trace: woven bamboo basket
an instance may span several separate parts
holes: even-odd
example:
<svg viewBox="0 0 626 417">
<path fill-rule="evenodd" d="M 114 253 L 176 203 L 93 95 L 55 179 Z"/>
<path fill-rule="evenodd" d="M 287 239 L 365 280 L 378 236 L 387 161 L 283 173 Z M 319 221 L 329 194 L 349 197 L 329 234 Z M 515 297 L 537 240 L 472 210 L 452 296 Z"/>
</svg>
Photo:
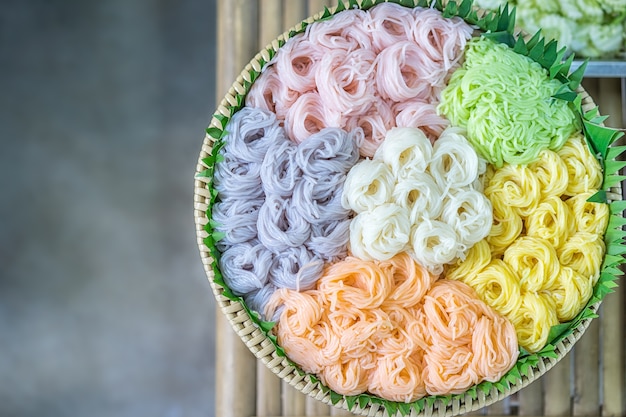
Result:
<svg viewBox="0 0 626 417">
<path fill-rule="evenodd" d="M 255 356 L 274 373 L 299 391 L 324 403 L 348 410 L 349 408 L 345 400 L 331 401 L 331 393 L 317 381 L 310 379 L 308 374 L 299 369 L 285 357 L 278 354 L 275 345 L 259 327 L 241 303 L 223 296 L 224 288 L 214 282 L 213 260 L 210 252 L 203 240 L 208 236 L 205 227 L 208 221 L 207 214 L 211 193 L 209 186 L 211 178 L 201 175 L 209 167 L 204 160 L 211 155 L 215 139 L 206 134 L 199 156 L 194 184 L 194 213 L 197 241 L 203 265 L 218 305 L 236 333 Z M 585 319 L 576 327 L 572 333 L 555 344 L 556 357 L 544 357 L 516 382 L 509 384 L 508 389 L 502 391 L 494 387 L 489 392 L 477 391 L 477 395 L 455 395 L 449 402 L 438 398 L 428 401 L 419 413 L 412 409 L 409 416 L 452 416 L 475 411 L 510 396 L 539 378 L 558 363 L 584 334 L 592 319 Z M 241 97 L 246 95 L 253 81 L 251 72 L 260 72 L 265 62 L 269 62 L 285 41 L 295 35 L 302 27 L 302 23 L 309 24 L 319 20 L 323 17 L 320 12 L 286 31 L 275 39 L 246 65 L 219 104 L 209 127 L 222 129 L 221 119 L 232 116 L 232 109 L 241 107 Z M 350 411 L 356 414 L 380 417 L 393 414 L 380 403 L 371 401 L 363 406 L 356 404 Z M 596 107 L 593 100 L 581 86 L 576 91 L 582 96 L 582 106 L 584 113 Z M 607 201 L 622 200 L 622 188 L 619 184 L 607 191 Z M 598 302 L 590 307 L 593 312 L 597 311 L 602 302 Z M 351 5 L 361 5 L 361 0 L 351 1 Z M 397 410 L 398 415 L 405 415 Z"/>
</svg>

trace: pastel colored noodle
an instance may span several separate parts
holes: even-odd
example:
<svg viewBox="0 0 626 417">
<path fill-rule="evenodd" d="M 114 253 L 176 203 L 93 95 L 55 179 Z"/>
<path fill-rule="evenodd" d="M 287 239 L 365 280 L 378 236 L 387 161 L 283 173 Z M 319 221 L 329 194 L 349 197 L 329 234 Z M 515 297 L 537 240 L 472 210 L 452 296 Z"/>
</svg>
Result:
<svg viewBox="0 0 626 417">
<path fill-rule="evenodd" d="M 540 292 L 549 289 L 559 273 L 560 266 L 556 251 L 553 245 L 548 241 L 544 239 L 530 236 L 523 236 L 518 239 L 511 245 L 506 250 L 503 257 L 504 262 L 509 265 L 516 275 L 524 292 Z"/>
<path fill-rule="evenodd" d="M 367 111 L 361 114 L 348 117 L 345 120 L 345 130 L 352 131 L 357 128 L 361 128 L 364 133 L 363 141 L 360 147 L 361 154 L 366 157 L 371 157 L 382 143 L 388 130 L 389 130 L 397 124 L 396 112 L 392 107 L 390 101 L 384 100 L 376 94 L 375 96 L 370 98 L 371 104 Z"/>
<path fill-rule="evenodd" d="M 411 230 L 411 224 L 408 210 L 393 203 L 384 203 L 371 210 L 360 213 L 350 222 L 350 242 L 349 247 L 352 254 L 364 260 L 387 260 L 403 250 L 409 241 Z"/>
<path fill-rule="evenodd" d="M 395 181 L 391 171 L 385 163 L 379 160 L 373 160 L 365 159 L 356 164 L 348 173 L 344 185 L 342 197 L 342 204 L 344 208 L 353 210 L 358 213 L 369 211 L 387 202 L 392 194 Z"/>
<path fill-rule="evenodd" d="M 448 128 L 433 145 L 433 155 L 430 164 L 430 172 L 434 179 L 444 192 L 451 188 L 461 188 L 472 184 L 479 175 L 484 173 L 486 169 L 486 164 L 484 160 L 478 156 L 469 143 L 466 138 L 463 130 L 456 128 Z"/>
<path fill-rule="evenodd" d="M 446 118 L 438 114 L 435 104 L 416 99 L 396 103 L 393 107 L 393 111 L 396 115 L 395 118 L 395 125 L 398 127 L 413 127 L 420 128 L 433 143 L 451 123 Z"/>
<path fill-rule="evenodd" d="M 338 114 L 327 109 L 319 94 L 313 90 L 299 96 L 295 101 L 288 109 L 284 119 L 285 125 L 285 129 L 289 138 L 295 142 L 300 143 L 312 135 L 327 127 L 341 127 L 341 120 Z"/>
<path fill-rule="evenodd" d="M 261 109 L 270 112 L 275 113 L 279 124 L 283 125 L 288 110 L 296 101 L 300 95 L 298 92 L 287 87 L 278 72 L 275 65 L 263 68 L 262 73 L 252 85 L 246 97 L 246 106 Z"/>
<path fill-rule="evenodd" d="M 594 194 L 591 192 L 584 192 L 568 198 L 565 203 L 570 209 L 574 220 L 576 230 L 584 232 L 591 233 L 598 235 L 604 234 L 608 226 L 609 214 L 609 208 L 607 205 L 590 202 L 587 200 Z"/>
<path fill-rule="evenodd" d="M 317 45 L 310 41 L 297 38 L 290 38 L 281 49 L 283 52 L 277 55 L 275 64 L 276 72 L 280 74 L 280 78 L 286 88 L 299 93 L 305 93 L 314 89 L 316 85 L 315 75 L 318 64 L 323 52 Z"/>
<path fill-rule="evenodd" d="M 257 111 L 253 109 L 244 107 L 231 118 L 229 122 L 230 131 L 237 133 L 228 133 L 225 142 L 226 152 L 238 159 L 250 162 L 262 163 L 270 145 L 278 141 L 287 140 L 284 131 L 278 124 L 275 114 L 270 112 Z"/>
<path fill-rule="evenodd" d="M 340 113 L 343 118 L 354 115 L 364 114 L 371 105 L 371 99 L 375 94 L 375 89 L 373 73 L 376 56 L 372 50 L 358 49 L 348 53 L 341 50 L 331 50 L 324 54 L 317 65 L 315 77 L 316 83 L 322 102 L 330 111 Z"/>
<path fill-rule="evenodd" d="M 260 172 L 261 164 L 251 161 L 246 161 L 224 152 L 224 160 L 216 165 L 213 180 L 214 187 L 221 195 L 224 200 L 230 198 L 237 199 L 244 195 L 248 198 L 255 199 L 262 198 L 263 194 L 263 190 L 261 184 Z"/>
<path fill-rule="evenodd" d="M 411 128 L 395 128 L 388 131 L 384 141 L 378 149 L 374 158 L 382 161 L 388 166 L 395 177 L 400 179 L 405 178 L 414 173 L 425 173 L 432 160 L 433 147 L 429 140 L 421 129 Z"/>
<path fill-rule="evenodd" d="M 257 237 L 257 223 L 259 210 L 263 203 L 263 199 L 252 199 L 248 200 L 240 199 L 228 199 L 223 201 L 215 203 L 212 209 L 212 218 L 218 225 L 215 229 L 225 235 L 218 244 L 228 246 L 249 241 Z"/>
<path fill-rule="evenodd" d="M 602 185 L 602 171 L 598 162 L 590 152 L 588 146 L 584 141 L 582 135 L 578 134 L 571 138 L 558 152 L 558 154 L 564 162 L 567 168 L 568 180 L 568 186 L 564 194 L 569 196 L 573 196 L 593 190 L 597 190 Z"/>
<path fill-rule="evenodd" d="M 560 196 L 564 194 L 568 187 L 569 180 L 567 166 L 557 153 L 548 149 L 545 149 L 540 152 L 537 160 L 529 164 L 529 168 L 535 175 L 539 183 L 541 192 L 541 198 L 544 199 L 549 196 Z"/>
<path fill-rule="evenodd" d="M 376 82 L 379 94 L 385 99 L 389 99 L 398 102 L 415 98 L 427 101 L 435 94 L 432 83 L 426 81 L 431 71 L 443 78 L 444 71 L 434 63 L 426 60 L 423 52 L 418 45 L 410 41 L 402 41 L 393 44 L 381 51 L 377 57 L 377 63 Z"/>
<path fill-rule="evenodd" d="M 570 267 L 584 276 L 592 279 L 594 286 L 598 278 L 605 250 L 605 244 L 602 235 L 595 234 L 581 231 L 574 234 L 557 250 L 558 257 L 562 265 Z"/>
<path fill-rule="evenodd" d="M 303 179 L 299 181 L 293 191 L 292 200 L 294 210 L 306 221 L 312 225 L 325 224 L 331 222 L 345 220 L 350 216 L 351 212 L 343 207 L 341 203 L 342 191 L 342 186 L 345 176 L 336 173 L 335 175 L 327 177 L 328 181 L 316 182 L 310 179 Z"/>
<path fill-rule="evenodd" d="M 474 246 L 467 254 L 465 261 L 458 261 L 446 269 L 446 276 L 466 283 L 476 290 L 481 299 L 511 320 L 515 326 L 520 345 L 529 352 L 541 350 L 547 341 L 550 326 L 574 319 L 591 297 L 594 286 L 598 279 L 605 251 L 604 234 L 608 224 L 609 210 L 607 205 L 587 201 L 601 186 L 601 168 L 579 134 L 574 134 L 558 152 L 542 150 L 536 161 L 526 166 L 515 166 L 505 163 L 502 167 L 489 172 L 485 192 L 493 207 L 493 224 L 485 242 Z"/>
<path fill-rule="evenodd" d="M 312 252 L 304 246 L 291 246 L 275 254 L 269 272 L 269 281 L 279 288 L 287 288 L 298 291 L 310 289 L 314 287 L 323 270 L 323 260 L 318 257 Z"/>
<path fill-rule="evenodd" d="M 415 41 L 431 60 L 441 65 L 445 71 L 453 70 L 463 56 L 459 51 L 463 51 L 467 42 L 472 37 L 472 30 L 471 26 L 467 25 L 463 19 L 456 17 L 449 18 L 442 21 L 438 12 L 434 9 L 415 8 L 411 11 L 415 18 L 415 24 L 411 25 L 412 37 Z"/>
<path fill-rule="evenodd" d="M 337 127 L 350 130 L 361 126 L 366 135 L 360 146 L 360 156 L 372 157 L 383 140 L 386 131 L 396 126 L 423 128 L 431 140 L 435 140 L 449 123 L 435 111 L 439 96 L 452 72 L 457 68 L 465 46 L 472 33 L 472 28 L 460 19 L 446 19 L 436 10 L 422 9 L 420 14 L 395 4 L 384 3 L 367 10 L 347 10 L 328 20 L 316 22 L 307 26 L 304 32 L 289 39 L 266 65 L 246 96 L 246 105 L 274 112 L 280 124 L 284 125 L 289 139 L 298 143 L 326 127 Z M 414 29 L 419 22 L 420 30 Z"/>
<path fill-rule="evenodd" d="M 436 220 L 422 221 L 411 230 L 411 252 L 417 261 L 429 267 L 432 272 L 437 274 L 442 272 L 444 264 L 450 263 L 461 254 L 465 251 L 466 247 L 461 243 L 454 229 L 449 224 Z"/>
<path fill-rule="evenodd" d="M 344 184 L 342 206 L 358 213 L 351 223 L 350 248 L 352 254 L 365 260 L 385 260 L 402 251 L 407 251 L 419 262 L 436 274 L 442 273 L 443 265 L 465 256 L 466 251 L 489 234 L 493 222 L 491 203 L 473 187 L 481 186 L 481 177 L 486 171 L 486 162 L 476 154 L 463 135 L 463 130 L 454 127 L 444 130 L 434 145 L 419 128 L 393 128 L 387 132 L 385 140 L 377 150 L 373 159 L 366 159 L 356 164 L 350 171 Z"/>
<path fill-rule="evenodd" d="M 310 235 L 310 224 L 297 213 L 292 204 L 292 200 L 286 200 L 276 195 L 268 195 L 259 212 L 259 217 L 257 221 L 258 233 L 258 237 L 262 244 L 273 250 L 278 252 L 286 250 L 291 247 L 295 247 L 302 246 L 308 239 Z"/>
<path fill-rule="evenodd" d="M 530 352 L 536 352 L 542 349 L 547 343 L 551 327 L 559 323 L 554 305 L 552 300 L 545 296 L 531 292 L 526 292 L 521 295 L 521 303 L 517 312 L 509 317 L 515 328 L 520 346 Z"/>
<path fill-rule="evenodd" d="M 310 136 L 301 144 L 297 148 L 295 156 L 297 165 L 302 171 L 306 175 L 317 181 L 323 181 L 327 176 L 331 176 L 337 173 L 345 174 L 359 159 L 358 147 L 363 138 L 363 132 L 359 129 L 355 129 L 348 133 L 346 138 L 346 132 L 340 129 L 324 129 L 323 131 Z"/>
<path fill-rule="evenodd" d="M 256 108 L 245 108 L 233 116 L 226 128 L 225 144 L 220 151 L 221 160 L 217 163 L 213 181 L 219 200 L 212 206 L 211 219 L 216 231 L 224 235 L 215 245 L 221 251 L 220 268 L 225 281 L 235 294 L 242 295 L 252 309 L 262 312 L 269 298 L 276 288 L 307 289 L 313 287 L 321 274 L 324 262 L 335 261 L 347 255 L 350 211 L 341 206 L 341 197 L 346 174 L 359 158 L 358 146 L 362 139 L 362 132 L 358 129 L 348 133 L 338 128 L 324 128 L 300 146 L 288 140 L 276 117 L 267 111 Z"/>
<path fill-rule="evenodd" d="M 523 220 L 515 208 L 509 205 L 510 200 L 507 200 L 508 196 L 505 194 L 487 196 L 491 202 L 493 211 L 493 223 L 490 232 L 486 239 L 494 256 L 502 255 L 508 246 L 514 242 L 520 235 L 523 229 Z"/>
<path fill-rule="evenodd" d="M 414 261 L 404 252 L 385 262 L 364 261 L 351 257 L 328 266 L 315 289 L 299 293 L 284 289 L 276 291 L 264 311 L 268 317 L 279 316 L 274 332 L 288 356 L 306 371 L 318 375 L 325 384 L 336 392 L 345 395 L 357 395 L 366 391 L 392 401 L 410 402 L 429 394 L 442 395 L 460 392 L 483 380 L 496 381 L 516 362 L 518 351 L 515 330 L 509 322 L 477 298 L 473 289 L 459 282 L 440 280 Z"/>
<path fill-rule="evenodd" d="M 471 386 L 484 380 L 498 381 L 517 359 L 518 352 L 517 341 L 512 325 L 504 318 L 496 313 L 478 299 L 472 289 L 461 282 L 440 280 L 431 289 L 426 296 L 423 307 L 425 323 L 428 333 L 433 343 L 424 356 L 425 365 L 424 376 L 426 391 L 433 395 L 441 395 L 464 392 Z"/>
<path fill-rule="evenodd" d="M 262 313 L 265 309 L 266 304 L 267 305 L 273 294 L 277 289 L 273 284 L 268 283 L 261 288 L 247 293 L 242 296 L 248 308 L 254 311 Z M 267 320 L 276 320 L 280 310 L 275 313 L 274 317 L 268 317 Z"/>
<path fill-rule="evenodd" d="M 549 196 L 541 201 L 535 210 L 526 217 L 525 222 L 526 232 L 528 236 L 538 237 L 546 240 L 555 248 L 559 248 L 576 230 L 576 218 L 569 205 L 564 202 L 559 196 Z"/>
<path fill-rule="evenodd" d="M 393 201 L 400 206 L 409 210 L 411 223 L 415 224 L 426 219 L 437 219 L 441 214 L 443 206 L 443 199 L 441 190 L 439 187 L 428 173 L 416 173 L 407 178 L 399 180 L 395 185 L 392 196 Z"/>
<path fill-rule="evenodd" d="M 594 282 L 590 277 L 586 277 L 581 274 L 570 267 L 562 266 L 559 274 L 554 281 L 548 291 L 555 305 L 555 309 L 557 318 L 560 322 L 566 322 L 574 319 L 592 295 Z"/>
<path fill-rule="evenodd" d="M 481 193 L 474 190 L 465 190 L 449 194 L 443 203 L 442 220 L 449 225 L 456 231 L 458 238 L 464 246 L 469 248 L 481 240 L 489 234 L 493 220 L 491 202 Z"/>
<path fill-rule="evenodd" d="M 530 167 L 525 165 L 516 165 L 506 164 L 495 172 L 485 189 L 485 194 L 492 202 L 497 199 L 505 202 L 523 217 L 534 211 L 539 203 L 541 197 L 540 190 L 540 185 L 537 177 Z"/>
<path fill-rule="evenodd" d="M 334 50 L 341 50 L 347 53 L 360 49 L 365 49 L 370 50 L 372 37 L 366 30 L 365 22 L 369 19 L 369 12 L 354 9 L 347 12 L 336 15 L 332 19 L 318 22 L 307 26 L 304 38 L 309 39 L 312 43 L 321 47 L 323 51 Z"/>
<path fill-rule="evenodd" d="M 311 233 L 309 241 L 305 243 L 308 248 L 322 258 L 325 262 L 333 262 L 343 258 L 347 255 L 347 249 L 349 241 L 350 231 L 350 219 L 343 219 L 345 220 L 331 221 L 316 223 L 311 225 Z"/>
<path fill-rule="evenodd" d="M 512 314 L 516 313 L 520 306 L 521 300 L 520 298 L 521 290 L 519 279 L 513 269 L 506 263 L 498 259 L 494 259 L 478 272 L 463 277 L 460 280 L 474 289 L 482 300 L 501 314 L 508 317 Z"/>
<path fill-rule="evenodd" d="M 251 241 L 235 244 L 223 253 L 219 262 L 225 281 L 230 289 L 237 295 L 243 295 L 262 288 L 268 282 L 270 266 L 273 264 L 273 256 L 270 251 L 256 240 L 249 240 Z"/>
<path fill-rule="evenodd" d="M 447 279 L 454 280 L 458 280 L 464 277 L 471 277 L 477 274 L 485 268 L 492 260 L 492 254 L 487 240 L 481 240 L 467 251 L 465 259 L 458 259 L 454 264 L 448 265 L 445 269 L 444 275 Z"/>
<path fill-rule="evenodd" d="M 408 8 L 392 3 L 383 3 L 371 9 L 369 14 L 369 18 L 366 22 L 366 26 L 372 38 L 372 46 L 377 53 L 399 42 L 410 40 L 412 37 L 411 27 L 415 24 L 415 17 Z"/>
<path fill-rule="evenodd" d="M 505 45 L 483 37 L 476 37 L 469 41 L 462 67 L 453 73 L 447 86 L 441 94 L 441 102 L 437 109 L 455 125 L 468 129 L 468 139 L 482 156 L 497 167 L 501 167 L 504 162 L 515 164 L 527 164 L 535 160 L 543 149 L 558 150 L 572 134 L 580 128 L 574 113 L 565 101 L 552 98 L 561 86 L 561 82 L 549 78 L 544 69 L 527 57 L 517 53 Z"/>
<path fill-rule="evenodd" d="M 283 141 L 275 141 L 268 148 L 266 157 L 264 159 L 259 172 L 262 186 L 265 195 L 270 195 L 282 197 L 290 197 L 297 183 L 302 176 L 302 171 L 295 161 L 296 153 L 296 147 L 290 142 L 285 140 Z"/>
</svg>

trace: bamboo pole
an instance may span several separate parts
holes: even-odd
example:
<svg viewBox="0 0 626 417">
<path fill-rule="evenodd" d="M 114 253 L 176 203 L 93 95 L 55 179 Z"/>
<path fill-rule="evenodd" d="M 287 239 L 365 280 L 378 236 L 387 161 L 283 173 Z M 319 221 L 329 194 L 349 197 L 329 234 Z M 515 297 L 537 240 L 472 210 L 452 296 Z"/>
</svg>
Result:
<svg viewBox="0 0 626 417">
<path fill-rule="evenodd" d="M 308 17 L 308 0 L 283 0 L 283 13 L 282 17 L 283 31 L 284 31 L 290 28 Z"/>
<path fill-rule="evenodd" d="M 275 416 L 281 415 L 281 381 L 269 368 L 259 361 L 257 367 L 257 399 L 256 404 L 258 417 Z M 259 0 L 258 7 L 258 28 L 257 50 L 260 50 L 264 48 L 283 31 L 282 24 L 282 0 Z"/>
<path fill-rule="evenodd" d="M 600 411 L 600 405 L 599 386 L 600 382 L 599 373 L 600 368 L 599 353 L 599 318 L 592 322 L 582 338 L 578 341 L 574 347 L 574 374 L 575 379 L 574 384 L 574 394 L 572 404 L 572 411 L 574 416 L 592 416 L 599 415 Z"/>
<path fill-rule="evenodd" d="M 259 11 L 259 39 L 258 48 L 259 50 L 265 47 L 274 39 L 286 30 L 287 28 L 283 26 L 283 4 L 282 0 L 260 0 Z"/>
<path fill-rule="evenodd" d="M 317 400 L 313 397 L 307 396 L 305 406 L 305 416 L 327 416 L 330 414 L 330 410 L 329 406 L 325 404 L 321 401 Z"/>
<path fill-rule="evenodd" d="M 255 402 L 256 392 L 254 383 L 256 371 L 256 362 L 254 357 L 234 331 L 222 311 L 217 311 L 216 318 L 216 414 L 222 417 L 248 417 L 255 414 Z M 216 82 L 217 102 L 221 101 L 238 74 L 254 54 L 257 45 L 250 41 L 256 38 L 256 10 L 245 0 L 234 0 L 226 2 L 217 2 L 217 38 L 218 43 L 216 65 L 217 78 Z"/>
<path fill-rule="evenodd" d="M 624 305 L 626 301 L 626 288 L 625 281 L 621 277 L 620 286 L 615 293 L 608 295 L 603 302 L 601 309 L 602 318 L 600 325 L 602 368 L 602 377 L 601 382 L 603 390 L 602 407 L 602 416 L 622 416 L 626 414 L 626 380 L 624 352 L 626 347 L 624 342 L 626 319 Z M 623 83 L 618 79 L 601 79 L 598 83 L 599 94 L 597 103 L 602 113 L 610 116 L 606 123 L 609 126 L 617 128 L 626 128 L 626 111 L 623 100 L 626 95 Z M 622 137 L 621 144 L 625 142 Z"/>
<path fill-rule="evenodd" d="M 519 415 L 524 416 L 540 416 L 543 412 L 543 380 L 539 379 L 530 384 L 526 387 L 519 391 L 518 396 L 519 401 L 518 410 Z"/>
<path fill-rule="evenodd" d="M 304 416 L 306 413 L 306 396 L 288 384 L 284 380 L 282 383 L 282 394 L 283 416 Z M 283 0 L 282 7 L 282 27 L 283 31 L 287 30 L 307 17 L 307 0 Z"/>
<path fill-rule="evenodd" d="M 282 383 L 282 415 L 287 417 L 296 416 L 304 416 L 306 413 L 306 399 L 305 395 L 298 391 L 293 387 L 283 380 Z"/>
<path fill-rule="evenodd" d="M 305 408 L 306 416 L 328 416 L 332 415 L 331 407 L 314 398 L 307 396 L 306 401 Z M 330 6 L 330 2 L 327 0 L 308 0 L 307 9 L 307 16 L 312 16 L 322 11 L 326 7 Z"/>
<path fill-rule="evenodd" d="M 574 384 L 574 393 L 572 405 L 573 415 L 599 415 L 601 406 L 600 390 L 602 390 L 600 376 L 601 367 L 600 346 L 600 323 L 606 319 L 600 318 L 591 323 L 584 336 L 579 340 L 574 348 L 575 377 Z M 599 83 L 597 79 L 590 79 L 586 81 L 585 87 L 597 105 L 600 98 L 599 89 Z"/>
<path fill-rule="evenodd" d="M 257 361 L 256 395 L 256 417 L 262 417 L 277 416 L 281 414 L 281 380 L 266 366 L 261 361 Z"/>
<path fill-rule="evenodd" d="M 491 416 L 498 416 L 509 415 L 509 409 L 510 411 L 509 402 L 509 397 L 507 397 L 487 407 L 486 407 L 485 411 L 486 415 Z"/>
<path fill-rule="evenodd" d="M 328 0 L 308 0 L 308 16 L 312 16 L 324 10 L 324 7 L 330 7 L 332 3 Z"/>
<path fill-rule="evenodd" d="M 544 410 L 543 415 L 550 416 L 569 416 L 571 413 L 571 392 L 570 388 L 571 374 L 571 362 L 572 355 L 568 354 L 562 359 L 549 371 L 543 376 L 544 380 L 544 398 L 543 402 Z"/>
</svg>

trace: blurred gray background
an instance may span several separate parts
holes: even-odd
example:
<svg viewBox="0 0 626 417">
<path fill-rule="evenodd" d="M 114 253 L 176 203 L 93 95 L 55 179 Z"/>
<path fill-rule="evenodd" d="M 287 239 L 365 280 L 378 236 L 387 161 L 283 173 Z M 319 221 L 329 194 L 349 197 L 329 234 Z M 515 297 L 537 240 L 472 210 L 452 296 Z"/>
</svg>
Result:
<svg viewBox="0 0 626 417">
<path fill-rule="evenodd" d="M 200 263 L 193 222 L 193 175 L 204 132 L 214 108 L 215 0 L 91 0 L 0 0 L 0 262 L 0 416 L 165 416 L 212 416 L 214 412 L 214 300 Z"/>
</svg>

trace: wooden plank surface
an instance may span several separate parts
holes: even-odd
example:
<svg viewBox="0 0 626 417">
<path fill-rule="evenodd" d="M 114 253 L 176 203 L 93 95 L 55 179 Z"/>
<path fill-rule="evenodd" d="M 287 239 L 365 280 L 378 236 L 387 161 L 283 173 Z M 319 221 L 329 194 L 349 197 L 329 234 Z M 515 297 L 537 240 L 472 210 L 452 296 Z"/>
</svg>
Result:
<svg viewBox="0 0 626 417">
<path fill-rule="evenodd" d="M 578 416 L 595 415 L 599 415 L 600 411 L 600 392 L 601 388 L 599 385 L 600 354 L 598 346 L 599 340 L 599 319 L 593 321 L 583 336 L 576 344 L 573 349 L 571 354 L 573 363 L 573 388 L 571 404 L 572 415 Z M 598 80 L 594 79 L 586 79 L 584 86 L 587 91 L 596 102 L 599 98 L 598 89 Z"/>
<path fill-rule="evenodd" d="M 248 417 L 255 414 L 256 383 L 256 360 L 232 328 L 225 316 L 218 310 L 216 317 L 216 402 L 216 415 L 223 417 Z M 223 97 L 238 74 L 255 53 L 258 45 L 250 40 L 256 38 L 256 24 L 257 18 L 254 5 L 250 8 L 247 0 L 232 0 L 217 3 L 217 39 L 218 43 L 216 65 L 216 91 L 218 103 Z"/>
</svg>

